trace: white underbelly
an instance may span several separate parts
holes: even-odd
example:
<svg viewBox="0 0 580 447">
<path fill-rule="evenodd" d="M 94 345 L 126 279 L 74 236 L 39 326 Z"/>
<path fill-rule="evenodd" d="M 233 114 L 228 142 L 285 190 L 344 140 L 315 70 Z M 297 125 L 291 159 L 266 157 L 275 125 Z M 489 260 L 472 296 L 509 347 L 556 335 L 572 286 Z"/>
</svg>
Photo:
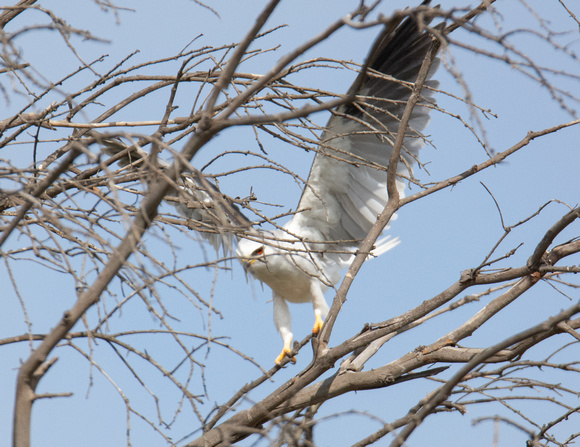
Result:
<svg viewBox="0 0 580 447">
<path fill-rule="evenodd" d="M 252 273 L 256 278 L 269 286 L 275 293 L 289 302 L 298 303 L 312 302 L 313 298 L 313 290 L 316 295 L 320 295 L 320 292 L 324 293 L 328 288 L 326 284 L 331 281 L 336 282 L 340 279 L 340 275 L 336 275 L 331 279 L 324 276 L 322 272 L 326 270 L 324 265 L 320 259 L 316 259 L 316 263 L 310 258 L 300 254 L 294 254 L 293 257 L 276 255 L 269 257 L 267 263 L 254 263 L 250 269 Z"/>
<path fill-rule="evenodd" d="M 307 280 L 297 281 L 275 281 L 275 284 L 269 284 L 273 291 L 286 300 L 290 302 L 299 303 L 312 302 L 311 281 L 319 281 L 314 278 L 308 278 Z"/>
<path fill-rule="evenodd" d="M 327 288 L 315 275 L 319 272 L 315 271 L 310 274 L 304 271 L 306 266 L 302 265 L 302 269 L 293 264 L 291 268 L 281 268 L 275 269 L 276 273 L 269 271 L 254 272 L 254 275 L 261 281 L 267 284 L 275 293 L 289 302 L 298 303 L 312 302 L 312 287 L 318 287 L 324 292 Z M 311 262 L 307 267 L 312 271 L 314 266 Z"/>
</svg>

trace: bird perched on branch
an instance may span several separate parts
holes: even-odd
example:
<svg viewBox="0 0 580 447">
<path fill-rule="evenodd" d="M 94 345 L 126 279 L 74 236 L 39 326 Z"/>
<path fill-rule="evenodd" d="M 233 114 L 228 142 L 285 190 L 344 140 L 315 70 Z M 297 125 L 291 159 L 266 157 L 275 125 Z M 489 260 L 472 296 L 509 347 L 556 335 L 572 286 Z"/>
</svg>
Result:
<svg viewBox="0 0 580 447">
<path fill-rule="evenodd" d="M 237 238 L 236 254 L 246 270 L 273 290 L 274 322 L 283 339 L 283 350 L 274 362 L 280 365 L 287 356 L 293 360 L 291 318 L 287 302 L 298 303 L 312 302 L 315 317 L 313 335 L 320 331 L 329 308 L 324 297 L 324 292 L 339 282 L 342 271 L 350 265 L 361 242 L 367 235 L 387 203 L 387 170 L 402 116 L 423 62 L 435 39 L 423 21 L 420 25 L 412 12 L 406 20 L 395 19 L 388 21 L 372 47 L 363 69 L 348 92 L 355 100 L 334 110 L 322 134 L 309 176 L 295 214 L 283 227 L 269 231 L 253 229 L 249 220 L 234 206 L 224 201 L 215 187 L 199 173 L 183 175 L 176 189 L 203 205 L 192 208 L 179 203 L 178 211 L 187 217 L 217 229 L 217 233 L 212 235 L 212 242 L 216 248 L 221 244 L 231 248 Z M 412 111 L 398 162 L 396 183 L 399 194 L 403 195 L 406 178 L 411 174 L 411 168 L 424 141 L 422 133 L 429 121 L 429 112 L 435 102 L 431 98 L 438 83 L 430 79 L 439 64 L 436 58 L 429 71 L 419 102 Z M 397 239 L 386 237 L 378 241 L 372 254 L 379 255 L 399 243 Z M 104 140 L 109 154 L 118 153 L 127 148 L 116 140 Z M 121 158 L 120 163 L 125 165 L 147 155 L 133 151 L 131 158 Z M 233 237 L 231 230 L 237 228 L 246 229 L 245 235 Z"/>
</svg>

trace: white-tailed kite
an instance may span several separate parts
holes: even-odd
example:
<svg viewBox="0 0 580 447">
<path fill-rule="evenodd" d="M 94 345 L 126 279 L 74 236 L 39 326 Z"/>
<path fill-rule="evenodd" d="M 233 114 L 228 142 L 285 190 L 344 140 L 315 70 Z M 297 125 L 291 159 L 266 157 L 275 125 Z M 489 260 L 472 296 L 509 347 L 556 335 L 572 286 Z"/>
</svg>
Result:
<svg viewBox="0 0 580 447">
<path fill-rule="evenodd" d="M 366 236 L 387 203 L 387 169 L 400 120 L 423 61 L 433 42 L 432 34 L 418 25 L 412 16 L 403 21 L 389 21 L 372 48 L 365 66 L 348 93 L 356 94 L 356 103 L 339 106 L 333 113 L 325 128 L 306 184 L 295 214 L 282 228 L 266 231 L 252 229 L 243 237 L 238 237 L 236 253 L 245 269 L 272 289 L 274 322 L 283 339 L 283 350 L 275 361 L 279 365 L 287 355 L 292 358 L 292 343 L 291 318 L 287 302 L 300 303 L 312 302 L 315 316 L 313 335 L 320 331 L 329 308 L 324 297 L 324 292 L 339 282 L 342 270 L 349 266 L 360 243 Z M 221 238 L 228 237 L 229 248 L 233 237 L 227 235 L 223 223 L 233 227 L 250 228 L 250 221 L 234 206 L 217 202 L 217 189 L 197 172 L 184 175 L 178 188 L 201 206 L 177 205 L 179 212 L 187 217 L 219 228 L 212 241 L 216 248 L 222 243 Z M 412 113 L 397 171 L 402 176 L 407 176 L 424 142 L 421 134 L 429 120 L 429 111 L 434 102 L 431 97 L 438 83 L 428 79 L 421 100 Z M 376 255 L 397 245 L 397 240 L 386 237 L 377 244 Z M 127 147 L 114 139 L 104 139 L 108 153 L 117 153 Z M 143 157 L 144 153 L 134 152 L 119 161 L 123 166 Z M 402 196 L 404 190 L 404 180 L 397 178 L 397 187 Z M 430 70 L 429 79 L 436 69 L 437 61 Z"/>
</svg>

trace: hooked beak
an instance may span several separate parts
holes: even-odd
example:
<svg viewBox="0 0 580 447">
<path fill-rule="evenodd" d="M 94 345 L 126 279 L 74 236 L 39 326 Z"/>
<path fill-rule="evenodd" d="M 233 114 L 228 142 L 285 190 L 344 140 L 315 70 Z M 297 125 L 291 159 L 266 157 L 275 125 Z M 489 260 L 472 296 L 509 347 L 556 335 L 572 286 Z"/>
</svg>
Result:
<svg viewBox="0 0 580 447">
<path fill-rule="evenodd" d="M 250 269 L 251 265 L 257 261 L 257 259 L 240 258 L 240 261 L 245 272 L 247 277 L 247 274 Z"/>
<path fill-rule="evenodd" d="M 240 262 L 242 265 L 244 272 L 246 280 L 246 283 L 248 283 L 248 273 L 253 274 L 251 270 L 251 266 L 257 261 L 259 260 L 258 258 L 254 258 L 250 259 L 246 258 L 239 258 Z"/>
</svg>

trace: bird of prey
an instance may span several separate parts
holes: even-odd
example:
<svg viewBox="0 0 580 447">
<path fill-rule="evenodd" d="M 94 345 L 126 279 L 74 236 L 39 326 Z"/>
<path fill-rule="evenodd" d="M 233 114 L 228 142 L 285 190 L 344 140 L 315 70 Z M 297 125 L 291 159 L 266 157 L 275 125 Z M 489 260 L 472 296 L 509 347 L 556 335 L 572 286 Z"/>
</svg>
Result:
<svg viewBox="0 0 580 447">
<path fill-rule="evenodd" d="M 274 322 L 283 340 L 283 350 L 274 362 L 281 364 L 286 357 L 292 358 L 292 342 L 291 317 L 287 303 L 312 303 L 315 317 L 313 335 L 320 331 L 329 308 L 324 297 L 324 292 L 339 282 L 342 271 L 350 265 L 358 248 L 387 203 L 387 169 L 402 114 L 423 61 L 433 42 L 433 36 L 411 16 L 404 20 L 390 20 L 372 47 L 364 67 L 348 93 L 356 95 L 356 102 L 339 106 L 332 114 L 322 134 L 307 182 L 293 217 L 282 227 L 269 231 L 250 229 L 238 239 L 236 253 L 245 270 L 272 289 Z M 189 218 L 221 227 L 211 240 L 216 248 L 226 239 L 229 247 L 234 238 L 224 230 L 224 221 L 231 227 L 250 228 L 252 223 L 234 206 L 218 203 L 217 189 L 198 172 L 183 176 L 177 189 L 204 206 L 190 207 L 178 203 L 178 211 Z M 433 91 L 439 84 L 430 78 L 438 66 L 436 59 L 430 70 L 420 102 L 413 110 L 397 169 L 397 187 L 401 196 L 404 191 L 404 178 L 411 174 L 411 167 L 425 141 L 421 133 L 428 124 Z M 397 245 L 398 240 L 387 237 L 376 243 L 375 256 Z M 108 153 L 117 153 L 126 147 L 110 139 L 106 143 Z M 131 161 L 120 159 L 121 164 L 127 164 L 143 156 L 133 153 Z"/>
<path fill-rule="evenodd" d="M 261 281 L 270 286 L 273 292 L 274 322 L 283 339 L 283 350 L 276 360 L 278 364 L 292 352 L 291 318 L 287 302 L 301 303 L 312 302 L 315 316 L 313 334 L 319 333 L 329 308 L 324 297 L 325 291 L 340 280 L 342 270 L 348 267 L 353 258 L 353 251 L 365 237 L 388 201 L 386 171 L 400 119 L 410 94 L 410 86 L 389 78 L 414 84 L 424 58 L 432 43 L 431 34 L 420 31 L 414 19 L 410 17 L 396 28 L 390 23 L 379 36 L 367 61 L 367 72 L 353 84 L 356 96 L 364 98 L 360 106 L 341 106 L 331 117 L 326 126 L 303 193 L 293 218 L 282 228 L 264 234 L 262 239 L 242 239 L 238 242 L 237 255 L 248 271 Z M 424 143 L 420 133 L 428 124 L 430 108 L 418 105 L 413 112 L 410 122 L 410 132 L 405 142 L 398 173 L 406 175 L 418 152 Z M 396 245 L 396 240 L 386 238 L 378 245 L 378 255 Z M 396 179 L 400 194 L 404 189 L 404 181 Z M 433 90 L 425 90 L 422 101 L 427 101 Z M 425 83 L 432 88 L 437 87 L 437 82 L 430 80 Z M 433 65 L 430 75 L 437 68 Z"/>
</svg>

